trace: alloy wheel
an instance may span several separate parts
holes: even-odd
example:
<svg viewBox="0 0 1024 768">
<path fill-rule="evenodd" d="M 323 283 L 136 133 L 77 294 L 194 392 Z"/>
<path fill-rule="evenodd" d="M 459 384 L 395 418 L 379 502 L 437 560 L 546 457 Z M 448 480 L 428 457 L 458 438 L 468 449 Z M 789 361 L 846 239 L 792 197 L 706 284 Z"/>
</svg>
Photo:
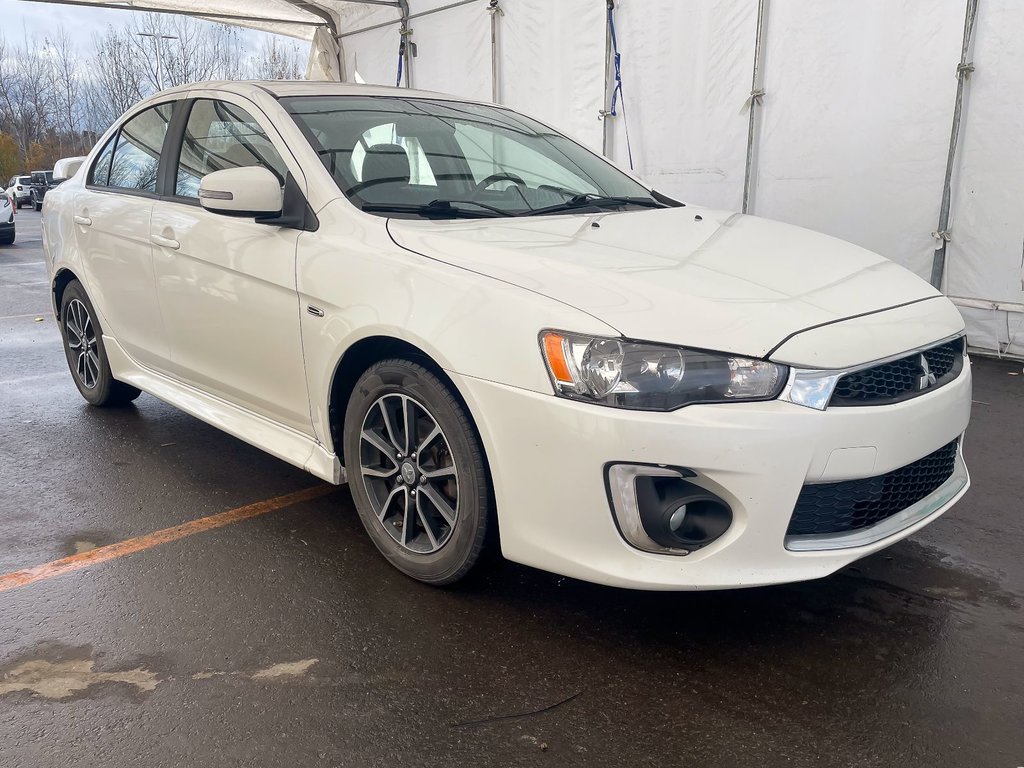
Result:
<svg viewBox="0 0 1024 768">
<path fill-rule="evenodd" d="M 379 397 L 369 409 L 363 421 L 360 437 L 360 472 L 365 489 L 377 520 L 392 539 L 405 549 L 415 554 L 433 554 L 449 541 L 457 523 L 459 510 L 458 472 L 448 439 L 435 418 L 423 404 L 407 394 L 391 393 Z"/>
<path fill-rule="evenodd" d="M 85 389 L 94 389 L 99 381 L 100 364 L 96 333 L 90 314 L 83 302 L 74 298 L 66 307 L 64 324 L 68 347 L 74 359 L 75 374 Z"/>
</svg>

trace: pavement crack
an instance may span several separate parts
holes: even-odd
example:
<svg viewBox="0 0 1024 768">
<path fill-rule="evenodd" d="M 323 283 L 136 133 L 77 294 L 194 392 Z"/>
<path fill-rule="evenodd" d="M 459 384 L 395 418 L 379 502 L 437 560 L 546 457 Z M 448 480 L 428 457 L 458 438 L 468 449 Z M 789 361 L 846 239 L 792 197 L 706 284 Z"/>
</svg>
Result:
<svg viewBox="0 0 1024 768">
<path fill-rule="evenodd" d="M 561 700 L 538 709 L 513 714 L 494 716 L 477 720 L 466 721 L 456 723 L 450 726 L 452 728 L 467 728 L 520 719 L 541 715 L 551 711 L 573 701 L 585 692 L 581 690 Z"/>
</svg>

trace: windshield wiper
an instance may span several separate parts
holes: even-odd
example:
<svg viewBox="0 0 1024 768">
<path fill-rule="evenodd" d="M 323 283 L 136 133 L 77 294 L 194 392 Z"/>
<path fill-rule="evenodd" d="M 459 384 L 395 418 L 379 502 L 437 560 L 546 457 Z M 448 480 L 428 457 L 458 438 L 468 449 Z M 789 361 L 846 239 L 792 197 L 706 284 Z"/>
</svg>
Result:
<svg viewBox="0 0 1024 768">
<path fill-rule="evenodd" d="M 627 205 L 633 205 L 650 208 L 664 208 L 666 205 L 652 198 L 648 197 L 602 196 L 587 193 L 576 195 L 561 203 L 529 211 L 527 215 L 541 215 L 587 208 L 617 207 Z"/>
<path fill-rule="evenodd" d="M 362 210 L 368 212 L 393 213 L 406 213 L 419 215 L 431 218 L 485 218 L 515 216 L 511 212 L 486 204 L 470 200 L 443 200 L 437 199 L 425 204 L 383 203 L 368 203 L 361 206 Z M 471 211 L 456 207 L 456 205 L 473 205 L 483 209 L 479 211 Z"/>
</svg>

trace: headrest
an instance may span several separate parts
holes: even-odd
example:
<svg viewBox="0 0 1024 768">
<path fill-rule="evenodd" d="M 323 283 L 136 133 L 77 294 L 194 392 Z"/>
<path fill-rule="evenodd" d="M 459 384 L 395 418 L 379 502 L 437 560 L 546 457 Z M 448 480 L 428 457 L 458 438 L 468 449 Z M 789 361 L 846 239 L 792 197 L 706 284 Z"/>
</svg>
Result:
<svg viewBox="0 0 1024 768">
<path fill-rule="evenodd" d="M 395 144 L 377 144 L 370 147 L 366 152 L 362 168 L 362 181 L 364 185 L 368 182 L 388 182 L 408 184 L 411 176 L 410 160 L 406 151 L 402 146 Z"/>
</svg>

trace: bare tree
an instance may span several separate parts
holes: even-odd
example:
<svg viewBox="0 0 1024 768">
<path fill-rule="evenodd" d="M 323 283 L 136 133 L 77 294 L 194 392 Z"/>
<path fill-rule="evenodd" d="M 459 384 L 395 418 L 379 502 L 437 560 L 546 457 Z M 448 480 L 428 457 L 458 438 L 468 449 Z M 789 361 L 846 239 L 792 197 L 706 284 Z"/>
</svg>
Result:
<svg viewBox="0 0 1024 768">
<path fill-rule="evenodd" d="M 92 38 L 91 44 L 80 50 L 72 33 L 60 27 L 43 41 L 25 34 L 20 43 L 6 38 L 0 29 L 0 133 L 7 135 L 5 165 L 48 167 L 58 157 L 87 152 L 102 132 L 134 104 L 157 89 L 161 76 L 165 87 L 206 80 L 230 80 L 256 76 L 263 79 L 302 79 L 307 51 L 300 43 L 267 37 L 255 51 L 246 47 L 253 37 L 237 28 L 186 17 L 133 13 L 127 15 L 124 26 L 110 26 Z M 173 36 L 162 41 L 163 67 L 159 72 L 154 39 L 137 36 L 140 32 Z M 16 159 L 11 159 L 11 138 L 16 146 Z"/>
<path fill-rule="evenodd" d="M 11 46 L 5 42 L 0 43 L 0 80 L 3 84 L 0 94 L 0 123 L 6 126 L 15 137 L 22 153 L 27 153 L 32 143 L 41 140 L 52 126 L 53 106 L 49 57 L 44 46 L 34 37 L 30 38 L 26 36 L 21 46 Z"/>
<path fill-rule="evenodd" d="M 238 30 L 227 25 L 198 21 L 189 17 L 151 13 L 135 15 L 130 26 L 135 52 L 148 89 L 157 90 L 162 82 L 165 88 L 199 81 L 240 79 L 244 75 L 241 39 Z M 153 35 L 167 36 L 160 39 L 161 56 L 157 56 L 157 43 Z"/>
<path fill-rule="evenodd" d="M 97 133 L 101 133 L 134 103 L 141 99 L 145 91 L 145 82 L 134 39 L 128 29 L 117 29 L 109 26 L 104 33 L 94 37 L 94 56 L 89 68 L 91 76 L 86 89 L 86 102 L 88 114 L 88 128 Z"/>
<path fill-rule="evenodd" d="M 277 38 L 269 38 L 264 41 L 253 62 L 253 76 L 259 79 L 274 80 L 297 80 L 304 78 L 305 66 L 305 55 L 299 45 L 293 42 L 287 43 L 279 42 Z"/>
<path fill-rule="evenodd" d="M 62 154 L 66 148 L 70 153 L 78 153 L 91 146 L 92 141 L 82 135 L 82 126 L 83 106 L 81 102 L 81 84 L 78 52 L 66 30 L 62 25 L 48 41 L 50 85 L 54 104 L 54 122 L 59 131 L 60 138 L 59 143 Z"/>
</svg>

